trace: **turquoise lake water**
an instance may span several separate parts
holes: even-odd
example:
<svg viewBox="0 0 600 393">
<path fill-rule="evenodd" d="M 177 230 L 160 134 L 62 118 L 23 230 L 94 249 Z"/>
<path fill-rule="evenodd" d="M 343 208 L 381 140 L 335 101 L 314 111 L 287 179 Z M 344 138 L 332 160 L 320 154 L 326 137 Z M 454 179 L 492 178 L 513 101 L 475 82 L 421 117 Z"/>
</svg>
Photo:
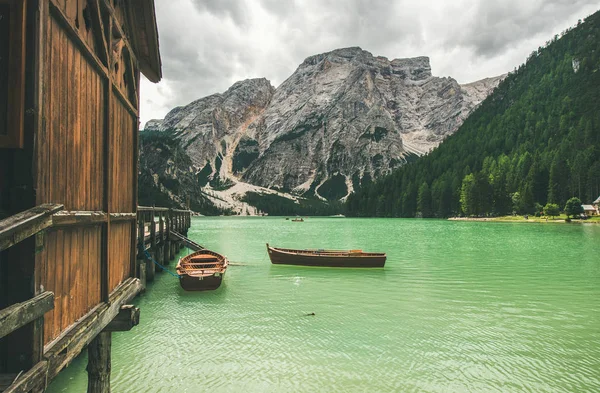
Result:
<svg viewBox="0 0 600 393">
<path fill-rule="evenodd" d="M 309 218 L 297 224 L 280 217 L 193 218 L 189 238 L 228 257 L 231 263 L 221 288 L 213 292 L 184 293 L 175 277 L 162 273 L 135 302 L 141 309 L 141 324 L 129 332 L 113 334 L 112 392 L 556 392 L 600 392 L 600 225 L 499 223 L 406 219 Z M 342 269 L 270 265 L 265 247 L 265 243 L 286 248 L 330 248 L 388 252 L 385 269 Z M 48 392 L 86 392 L 87 383 L 85 354 L 72 363 L 51 385 Z"/>
</svg>

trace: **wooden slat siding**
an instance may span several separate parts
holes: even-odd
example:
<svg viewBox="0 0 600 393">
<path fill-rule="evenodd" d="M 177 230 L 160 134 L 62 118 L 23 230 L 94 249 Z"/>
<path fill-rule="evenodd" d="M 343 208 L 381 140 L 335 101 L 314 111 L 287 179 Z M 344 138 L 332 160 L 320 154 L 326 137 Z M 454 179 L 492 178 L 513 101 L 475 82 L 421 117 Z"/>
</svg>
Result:
<svg viewBox="0 0 600 393">
<path fill-rule="evenodd" d="M 44 289 L 55 293 L 55 309 L 45 314 L 44 335 L 44 343 L 48 343 L 60 335 L 62 331 L 86 314 L 100 302 L 100 237 L 101 229 L 98 225 L 89 227 L 52 230 L 46 233 L 46 250 L 39 254 L 47 265 L 45 269 L 45 276 L 42 283 Z"/>
<path fill-rule="evenodd" d="M 131 115 L 118 96 L 113 93 L 111 100 L 112 123 L 110 131 L 111 175 L 110 180 L 111 184 L 109 202 L 109 212 L 133 212 L 134 198 L 133 192 L 134 184 L 134 179 L 133 164 L 134 156 L 133 152 L 134 146 L 134 132 L 136 132 L 133 126 L 136 117 Z"/>
<path fill-rule="evenodd" d="M 109 253 L 109 291 L 111 292 L 122 282 L 127 278 L 132 276 L 130 260 L 131 255 L 130 251 L 131 241 L 131 227 L 132 223 L 126 222 L 121 222 L 119 223 L 111 223 L 110 240 L 111 247 Z"/>
<path fill-rule="evenodd" d="M 47 69 L 50 76 L 45 95 L 46 138 L 48 141 L 47 145 L 39 146 L 46 165 L 40 165 L 38 189 L 38 202 L 60 201 L 70 210 L 102 210 L 103 169 L 102 160 L 103 89 L 99 89 L 101 77 L 94 68 L 81 54 L 54 18 L 50 18 L 48 31 L 52 44 L 47 64 Z"/>
</svg>

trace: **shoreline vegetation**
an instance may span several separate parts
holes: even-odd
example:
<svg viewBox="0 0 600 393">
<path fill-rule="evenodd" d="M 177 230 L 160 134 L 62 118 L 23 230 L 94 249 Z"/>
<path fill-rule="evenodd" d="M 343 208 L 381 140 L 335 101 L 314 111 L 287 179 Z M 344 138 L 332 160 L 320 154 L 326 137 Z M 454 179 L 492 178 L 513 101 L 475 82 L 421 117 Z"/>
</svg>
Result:
<svg viewBox="0 0 600 393">
<path fill-rule="evenodd" d="M 588 223 L 593 224 L 600 224 L 600 216 L 593 216 L 586 219 L 571 219 L 568 222 L 566 215 L 557 216 L 553 218 L 544 216 L 538 217 L 530 216 L 527 218 L 518 215 L 516 216 L 509 215 L 511 216 L 485 217 L 451 217 L 447 219 L 451 221 L 496 222 L 510 222 L 533 223 L 567 223 L 584 224 Z"/>
</svg>

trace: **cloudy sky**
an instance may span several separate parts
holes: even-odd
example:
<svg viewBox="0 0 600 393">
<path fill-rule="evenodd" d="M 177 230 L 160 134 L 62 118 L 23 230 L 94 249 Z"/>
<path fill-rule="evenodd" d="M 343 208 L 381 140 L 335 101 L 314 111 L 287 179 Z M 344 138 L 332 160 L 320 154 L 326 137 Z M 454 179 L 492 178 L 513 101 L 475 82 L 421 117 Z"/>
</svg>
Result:
<svg viewBox="0 0 600 393">
<path fill-rule="evenodd" d="M 344 47 L 359 46 L 377 56 L 396 58 L 430 56 L 433 76 L 452 76 L 462 84 L 511 71 L 525 60 L 529 53 L 557 34 L 600 9 L 600 0 L 214 0 L 155 0 L 163 69 L 163 80 L 156 85 L 144 80 L 142 84 L 141 125 L 151 118 L 162 118 L 172 108 L 211 94 L 224 91 L 236 81 L 249 78 L 266 77 L 276 87 L 288 77 L 306 57 Z"/>
</svg>

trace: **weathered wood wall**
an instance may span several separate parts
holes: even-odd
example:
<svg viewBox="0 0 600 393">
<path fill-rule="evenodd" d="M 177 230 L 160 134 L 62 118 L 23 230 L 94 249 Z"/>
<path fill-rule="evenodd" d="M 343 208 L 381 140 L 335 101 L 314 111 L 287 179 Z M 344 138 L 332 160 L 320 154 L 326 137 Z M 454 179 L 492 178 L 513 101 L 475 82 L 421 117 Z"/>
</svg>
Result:
<svg viewBox="0 0 600 393">
<path fill-rule="evenodd" d="M 128 220 L 110 223 L 110 213 L 132 213 L 136 211 L 137 168 L 138 92 L 139 68 L 126 34 L 126 11 L 119 2 L 96 0 L 46 0 L 48 4 L 48 17 L 44 32 L 46 45 L 43 49 L 42 70 L 42 125 L 36 135 L 37 179 L 37 204 L 53 202 L 63 204 L 66 211 L 96 211 L 104 214 L 105 219 L 84 223 L 76 222 L 47 232 L 43 251 L 36 256 L 36 264 L 44 274 L 38 275 L 36 285 L 55 292 L 55 310 L 45 315 L 44 342 L 49 343 L 108 296 L 124 280 L 135 275 L 134 247 L 135 217 Z"/>
<path fill-rule="evenodd" d="M 83 56 L 55 18 L 51 18 L 48 25 L 47 34 L 49 44 L 46 52 L 44 104 L 44 124 L 43 135 L 39 135 L 38 156 L 38 181 L 37 194 L 38 204 L 48 201 L 59 201 L 64 205 L 66 210 L 103 210 L 104 200 L 104 167 L 103 162 L 104 140 L 104 106 L 105 84 L 98 73 Z"/>
<path fill-rule="evenodd" d="M 133 152 L 134 144 L 134 136 L 137 131 L 137 118 L 133 116 L 123 105 L 119 97 L 113 93 L 111 103 L 112 122 L 110 129 L 110 146 L 111 180 L 109 203 L 109 210 L 112 212 L 135 212 L 135 205 L 137 200 L 137 196 L 133 194 L 135 187 L 122 187 L 126 184 L 129 185 L 133 184 L 134 178 L 134 166 L 137 162 L 134 163 L 134 156 Z"/>
<path fill-rule="evenodd" d="M 117 223 L 115 224 L 111 224 L 110 236 L 109 273 L 109 291 L 111 291 L 128 277 L 134 276 L 133 275 L 130 258 L 131 236 L 131 223 Z"/>
<path fill-rule="evenodd" d="M 69 228 L 50 231 L 46 237 L 46 247 L 37 255 L 43 270 L 42 283 L 45 290 L 55 292 L 55 308 L 45 315 L 44 334 L 47 341 L 54 339 L 66 328 L 73 323 L 72 317 L 80 318 L 97 305 L 100 301 L 100 227 Z M 84 253 L 79 251 L 84 249 L 88 251 Z"/>
</svg>

